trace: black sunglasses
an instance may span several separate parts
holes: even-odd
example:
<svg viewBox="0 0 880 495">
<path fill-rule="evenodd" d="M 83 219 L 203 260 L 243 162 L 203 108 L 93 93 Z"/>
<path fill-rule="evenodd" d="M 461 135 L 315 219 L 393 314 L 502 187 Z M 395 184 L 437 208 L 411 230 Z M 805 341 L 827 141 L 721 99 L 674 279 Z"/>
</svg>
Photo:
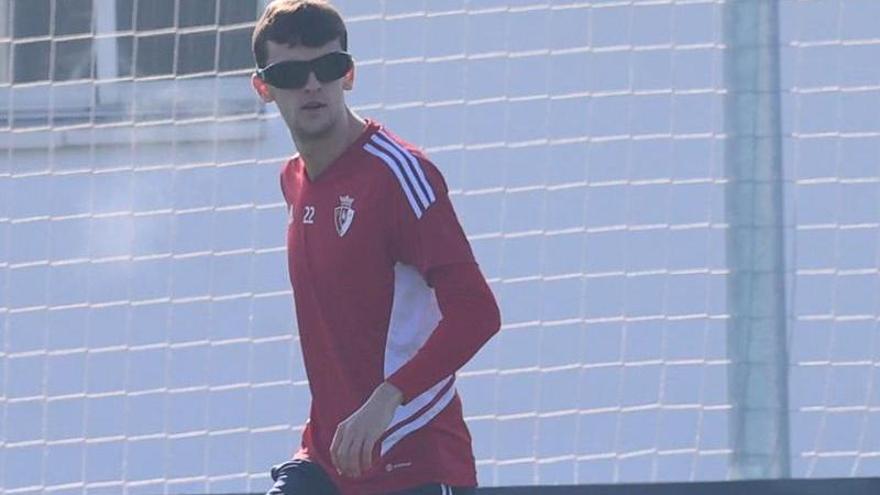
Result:
<svg viewBox="0 0 880 495">
<path fill-rule="evenodd" d="M 300 89 L 306 85 L 310 73 L 314 72 L 318 82 L 327 83 L 340 79 L 351 69 L 353 62 L 351 55 L 345 52 L 340 51 L 331 53 L 306 61 L 281 61 L 256 70 L 256 74 L 267 83 L 277 88 L 284 89 Z"/>
</svg>

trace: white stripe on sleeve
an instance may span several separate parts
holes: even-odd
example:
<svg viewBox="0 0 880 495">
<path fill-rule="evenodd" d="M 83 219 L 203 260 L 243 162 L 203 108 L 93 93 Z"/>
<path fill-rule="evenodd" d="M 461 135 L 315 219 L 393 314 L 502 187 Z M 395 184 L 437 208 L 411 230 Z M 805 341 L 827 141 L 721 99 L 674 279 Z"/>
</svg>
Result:
<svg viewBox="0 0 880 495">
<path fill-rule="evenodd" d="M 426 209 L 430 206 L 431 202 L 426 194 L 426 189 L 424 183 L 419 180 L 413 171 L 411 164 L 403 154 L 401 148 L 382 138 L 378 135 L 372 136 L 372 142 L 394 156 L 409 180 L 409 184 L 411 184 L 414 191 L 424 209 Z"/>
<path fill-rule="evenodd" d="M 417 218 L 421 218 L 423 212 L 421 206 L 413 195 L 411 189 L 406 183 L 399 166 L 389 154 L 380 150 L 368 142 L 364 147 L 365 150 L 384 161 L 388 167 L 397 178 Z"/>
<path fill-rule="evenodd" d="M 429 204 L 431 204 L 436 201 L 436 197 L 430 183 L 424 174 L 423 168 L 414 155 L 408 150 L 400 146 L 389 137 L 383 133 L 379 133 L 400 150 L 403 155 L 404 155 L 418 175 L 421 183 L 424 186 L 428 196 Z"/>
</svg>

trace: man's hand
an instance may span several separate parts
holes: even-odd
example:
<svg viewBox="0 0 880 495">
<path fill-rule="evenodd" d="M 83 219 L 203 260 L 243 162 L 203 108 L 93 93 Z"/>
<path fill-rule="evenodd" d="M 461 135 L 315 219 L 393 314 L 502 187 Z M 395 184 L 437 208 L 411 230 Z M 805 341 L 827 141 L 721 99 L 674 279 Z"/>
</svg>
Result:
<svg viewBox="0 0 880 495">
<path fill-rule="evenodd" d="M 376 443 L 389 426 L 396 409 L 401 403 L 403 397 L 401 391 L 389 383 L 385 382 L 378 386 L 367 401 L 361 407 L 345 420 L 338 425 L 330 448 L 331 459 L 337 470 L 342 475 L 355 478 L 359 477 L 368 470 L 373 463 L 372 452 Z"/>
</svg>

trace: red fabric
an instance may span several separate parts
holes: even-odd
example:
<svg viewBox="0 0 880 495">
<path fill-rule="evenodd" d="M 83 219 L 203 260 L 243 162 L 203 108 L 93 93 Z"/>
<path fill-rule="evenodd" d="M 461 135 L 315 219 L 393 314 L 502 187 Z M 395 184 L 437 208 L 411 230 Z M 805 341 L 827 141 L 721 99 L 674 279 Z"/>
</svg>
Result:
<svg viewBox="0 0 880 495">
<path fill-rule="evenodd" d="M 323 467 L 343 495 L 385 493 L 432 482 L 463 486 L 476 486 L 476 475 L 470 435 L 463 419 L 459 396 L 423 393 L 455 373 L 498 328 L 497 306 L 477 267 L 473 255 L 450 202 L 441 173 L 423 154 L 371 121 L 362 136 L 318 177 L 310 179 L 299 156 L 291 160 L 282 168 L 281 185 L 290 216 L 287 237 L 289 274 L 294 294 L 300 341 L 312 399 L 310 413 L 297 457 L 310 459 Z M 397 441 L 380 460 L 378 445 L 373 457 L 379 461 L 357 481 L 339 477 L 330 462 L 329 447 L 338 424 L 356 411 L 386 378 L 403 390 L 408 401 L 419 395 L 438 405 L 434 412 L 420 416 L 428 407 L 411 411 L 420 401 L 399 409 L 407 425 L 418 426 Z M 388 376 L 393 301 L 408 288 L 431 292 L 426 283 L 431 285 L 443 318 L 412 358 Z M 394 174 L 392 155 L 365 151 L 373 144 L 397 150 L 393 155 L 412 159 L 404 164 L 413 175 L 407 180 Z M 395 337 L 407 339 L 408 320 L 395 326 Z M 419 201 L 415 193 L 435 196 L 428 206 Z M 401 266 L 414 275 L 402 287 Z"/>
</svg>

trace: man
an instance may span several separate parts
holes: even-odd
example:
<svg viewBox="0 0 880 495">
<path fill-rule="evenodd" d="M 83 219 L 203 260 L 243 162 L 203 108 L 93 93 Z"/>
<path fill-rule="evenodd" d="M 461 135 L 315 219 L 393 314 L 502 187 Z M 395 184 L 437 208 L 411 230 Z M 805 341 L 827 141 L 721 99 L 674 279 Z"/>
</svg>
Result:
<svg viewBox="0 0 880 495">
<path fill-rule="evenodd" d="M 443 177 L 422 152 L 398 138 L 379 123 L 359 117 L 345 103 L 344 92 L 353 89 L 356 67 L 347 52 L 347 30 L 338 12 L 324 0 L 275 0 L 267 6 L 254 31 L 253 47 L 258 69 L 251 82 L 264 103 L 275 102 L 299 152 L 281 170 L 281 188 L 290 213 L 287 237 L 289 269 L 312 403 L 301 446 L 292 459 L 272 468 L 273 487 L 270 495 L 472 494 L 476 476 L 470 436 L 463 419 L 461 403 L 454 387 L 455 374 L 501 327 L 497 304 L 478 267 L 454 212 Z"/>
</svg>

